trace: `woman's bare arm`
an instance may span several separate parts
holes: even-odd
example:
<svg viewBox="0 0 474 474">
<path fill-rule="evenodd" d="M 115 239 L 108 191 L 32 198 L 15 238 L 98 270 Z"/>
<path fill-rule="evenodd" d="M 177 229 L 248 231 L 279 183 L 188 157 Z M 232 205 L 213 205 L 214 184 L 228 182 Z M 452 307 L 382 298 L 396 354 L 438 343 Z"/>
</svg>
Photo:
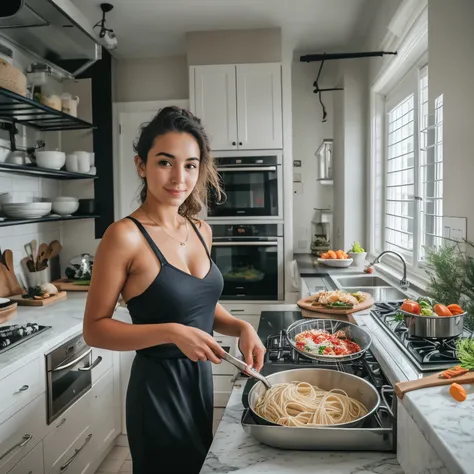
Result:
<svg viewBox="0 0 474 474">
<path fill-rule="evenodd" d="M 138 232 L 134 231 L 129 224 L 123 221 L 118 221 L 109 227 L 103 237 L 95 254 L 92 279 L 86 305 L 83 327 L 83 333 L 86 343 L 91 346 L 114 350 L 125 351 L 142 349 L 160 344 L 170 343 L 175 340 L 176 333 L 181 325 L 175 323 L 134 325 L 112 319 L 116 304 L 127 277 L 132 259 L 134 254 L 142 243 Z"/>
</svg>

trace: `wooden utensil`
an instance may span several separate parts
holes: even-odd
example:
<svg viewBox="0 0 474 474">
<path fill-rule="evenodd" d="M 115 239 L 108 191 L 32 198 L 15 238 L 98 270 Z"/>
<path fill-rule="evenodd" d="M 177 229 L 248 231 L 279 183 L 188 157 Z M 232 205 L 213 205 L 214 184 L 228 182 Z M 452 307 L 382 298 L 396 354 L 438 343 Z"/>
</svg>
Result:
<svg viewBox="0 0 474 474">
<path fill-rule="evenodd" d="M 50 260 L 55 257 L 61 252 L 62 248 L 62 246 L 59 241 L 55 240 L 49 244 L 48 256 L 48 260 Z"/>
<path fill-rule="evenodd" d="M 465 384 L 469 384 L 474 383 L 474 370 L 461 375 L 450 378 L 441 378 L 439 373 L 415 380 L 404 382 L 400 382 L 395 385 L 395 390 L 399 398 L 402 399 L 407 392 L 436 386 L 451 385 L 452 383 Z"/>
<path fill-rule="evenodd" d="M 61 300 L 67 297 L 67 293 L 65 291 L 61 291 L 56 294 L 44 299 L 26 299 L 19 295 L 18 296 L 10 297 L 11 300 L 16 302 L 20 306 L 45 306 Z"/>
<path fill-rule="evenodd" d="M 45 259 L 47 258 L 49 246 L 45 243 L 41 243 L 38 249 L 38 252 L 37 263 L 36 267 L 38 271 L 44 270 L 47 266 L 47 264 L 45 264 Z"/>
<path fill-rule="evenodd" d="M 37 267 L 37 242 L 34 238 L 31 243 L 31 254 L 34 268 L 36 269 Z"/>
</svg>

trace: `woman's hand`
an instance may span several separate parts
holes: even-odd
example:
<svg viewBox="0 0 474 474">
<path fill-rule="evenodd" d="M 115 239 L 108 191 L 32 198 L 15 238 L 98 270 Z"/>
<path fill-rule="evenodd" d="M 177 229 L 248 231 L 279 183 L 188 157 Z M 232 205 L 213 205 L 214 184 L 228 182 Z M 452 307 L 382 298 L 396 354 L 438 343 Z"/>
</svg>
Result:
<svg viewBox="0 0 474 474">
<path fill-rule="evenodd" d="M 205 361 L 209 360 L 216 364 L 220 364 L 225 353 L 224 349 L 219 345 L 211 335 L 197 328 L 182 325 L 178 325 L 179 327 L 173 337 L 173 341 L 176 345 L 188 358 L 194 362 L 201 361 Z"/>
<path fill-rule="evenodd" d="M 247 323 L 242 329 L 240 334 L 239 347 L 244 357 L 245 361 L 249 366 L 255 368 L 258 372 L 263 366 L 264 360 L 265 348 L 253 327 Z"/>
</svg>

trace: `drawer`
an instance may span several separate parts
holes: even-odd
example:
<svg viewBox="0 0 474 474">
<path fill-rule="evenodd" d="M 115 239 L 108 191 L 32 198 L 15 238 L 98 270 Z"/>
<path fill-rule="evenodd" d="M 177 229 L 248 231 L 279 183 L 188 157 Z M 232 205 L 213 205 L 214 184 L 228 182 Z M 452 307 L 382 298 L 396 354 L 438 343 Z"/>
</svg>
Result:
<svg viewBox="0 0 474 474">
<path fill-rule="evenodd" d="M 1 412 L 15 405 L 15 409 L 19 409 L 40 394 L 46 390 L 45 382 L 44 371 L 41 371 L 40 363 L 40 359 L 38 358 L 23 366 L 8 376 L 0 380 L 0 412 Z"/>
<path fill-rule="evenodd" d="M 93 440 L 93 436 L 91 428 L 88 426 L 76 439 L 57 461 L 56 461 L 52 467 L 45 464 L 45 474 L 61 474 L 65 472 L 68 474 L 79 474 L 92 473 L 92 466 L 94 461 Z"/>
<path fill-rule="evenodd" d="M 0 471 L 2 474 L 10 469 L 22 459 L 44 436 L 47 430 L 46 419 L 46 395 L 42 394 L 24 407 L 0 425 Z"/>
<path fill-rule="evenodd" d="M 92 363 L 94 367 L 92 370 L 92 384 L 99 380 L 113 365 L 113 351 L 108 350 L 99 348 L 92 348 Z"/>
<path fill-rule="evenodd" d="M 226 406 L 234 385 L 233 376 L 218 376 L 213 376 L 214 390 L 214 407 L 224 407 Z"/>
<path fill-rule="evenodd" d="M 91 390 L 82 397 L 63 414 L 49 425 L 49 432 L 43 441 L 44 451 L 45 466 L 53 466 L 56 462 L 76 439 L 78 434 L 89 426 L 90 422 L 90 411 L 89 407 L 91 403 Z"/>
<path fill-rule="evenodd" d="M 44 474 L 43 450 L 43 446 L 41 442 L 36 445 L 37 446 L 12 469 L 8 474 Z"/>
</svg>

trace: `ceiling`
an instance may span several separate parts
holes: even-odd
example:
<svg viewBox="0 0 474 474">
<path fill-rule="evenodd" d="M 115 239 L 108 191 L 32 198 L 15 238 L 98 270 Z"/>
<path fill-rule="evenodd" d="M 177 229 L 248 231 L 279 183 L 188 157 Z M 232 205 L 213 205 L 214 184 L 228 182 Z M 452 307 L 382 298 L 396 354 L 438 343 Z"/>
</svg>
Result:
<svg viewBox="0 0 474 474">
<path fill-rule="evenodd" d="M 379 0 L 110 0 L 115 9 L 106 16 L 108 27 L 114 29 L 119 42 L 118 49 L 111 54 L 119 58 L 146 58 L 170 56 L 186 53 L 185 46 L 185 32 L 198 31 L 281 27 L 284 40 L 295 50 L 317 52 L 332 51 L 348 46 L 361 38 L 364 34 Z M 71 0 L 94 25 L 101 17 L 100 0 Z"/>
</svg>

